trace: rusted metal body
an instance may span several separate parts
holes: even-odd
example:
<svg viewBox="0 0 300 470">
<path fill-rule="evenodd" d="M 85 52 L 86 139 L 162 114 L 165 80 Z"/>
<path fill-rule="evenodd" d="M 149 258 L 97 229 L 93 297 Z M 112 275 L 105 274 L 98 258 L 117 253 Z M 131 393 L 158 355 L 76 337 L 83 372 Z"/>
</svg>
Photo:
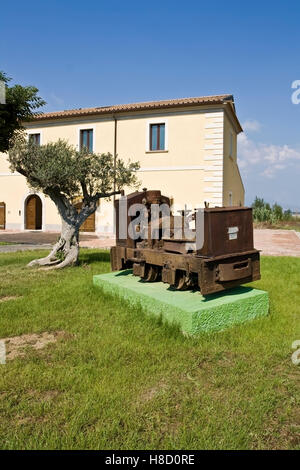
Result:
<svg viewBox="0 0 300 470">
<path fill-rule="evenodd" d="M 195 240 L 176 237 L 179 225 L 185 223 L 183 218 L 171 214 L 170 221 L 170 235 L 165 238 L 161 236 L 164 219 L 162 214 L 156 222 L 159 232 L 158 239 L 153 239 L 151 235 L 152 223 L 150 210 L 151 204 L 165 204 L 170 207 L 170 199 L 161 195 L 160 191 L 144 191 L 127 195 L 127 206 L 128 210 L 133 204 L 143 204 L 149 215 L 148 234 L 142 238 L 143 227 L 141 227 L 141 237 L 135 240 L 128 236 L 124 239 L 119 238 L 119 200 L 115 201 L 117 228 L 116 246 L 111 249 L 111 262 L 112 270 L 133 269 L 133 274 L 140 277 L 145 281 L 150 282 L 161 280 L 176 289 L 199 289 L 202 295 L 207 295 L 260 279 L 260 270 L 259 251 L 254 249 L 253 238 L 252 208 L 244 207 L 234 207 L 204 208 L 204 241 L 201 249 L 197 249 Z M 134 217 L 127 215 L 127 228 Z"/>
</svg>

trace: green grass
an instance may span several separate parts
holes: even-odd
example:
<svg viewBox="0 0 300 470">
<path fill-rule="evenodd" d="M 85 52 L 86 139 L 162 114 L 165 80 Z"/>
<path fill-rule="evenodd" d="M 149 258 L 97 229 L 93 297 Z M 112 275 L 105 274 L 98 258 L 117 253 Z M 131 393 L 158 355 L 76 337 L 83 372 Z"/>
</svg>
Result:
<svg viewBox="0 0 300 470">
<path fill-rule="evenodd" d="M 292 342 L 300 338 L 299 306 L 300 290 L 300 259 L 267 257 L 262 259 L 262 280 L 255 283 L 256 287 L 267 290 L 270 294 L 271 314 L 267 317 L 218 333 L 202 335 L 196 338 L 184 337 L 176 327 L 163 324 L 161 319 L 147 316 L 137 309 L 133 310 L 119 300 L 103 295 L 92 283 L 92 276 L 109 270 L 109 253 L 82 249 L 80 266 L 59 272 L 43 272 L 26 268 L 26 263 L 41 253 L 25 252 L 0 254 L 0 296 L 17 297 L 13 300 L 0 303 L 0 338 L 36 332 L 63 330 L 69 334 L 66 338 L 39 351 L 29 350 L 25 357 L 17 358 L 0 367 L 0 447 L 4 449 L 300 449 L 300 406 L 299 368 L 291 363 Z"/>
<path fill-rule="evenodd" d="M 15 243 L 11 242 L 0 241 L 0 246 L 13 245 L 15 245 Z"/>
</svg>

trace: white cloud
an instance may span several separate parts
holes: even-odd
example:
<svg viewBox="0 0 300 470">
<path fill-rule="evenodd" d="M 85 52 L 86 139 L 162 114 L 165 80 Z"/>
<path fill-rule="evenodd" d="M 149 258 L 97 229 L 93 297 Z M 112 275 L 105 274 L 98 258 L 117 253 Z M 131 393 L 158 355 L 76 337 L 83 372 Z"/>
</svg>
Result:
<svg viewBox="0 0 300 470">
<path fill-rule="evenodd" d="M 242 125 L 244 131 L 252 132 L 256 132 L 260 130 L 262 126 L 261 125 L 258 121 L 254 120 L 246 120 Z"/>
<path fill-rule="evenodd" d="M 286 165 L 271 165 L 273 166 L 269 166 L 264 169 L 261 174 L 264 176 L 271 178 L 274 177 L 275 174 L 277 170 L 281 170 L 286 168 Z"/>
<path fill-rule="evenodd" d="M 253 141 L 244 133 L 239 135 L 238 140 L 238 158 L 241 169 L 255 165 L 259 173 L 268 177 L 273 177 L 278 172 L 293 164 L 298 163 L 300 164 L 300 151 L 287 145 L 270 145 Z"/>
</svg>

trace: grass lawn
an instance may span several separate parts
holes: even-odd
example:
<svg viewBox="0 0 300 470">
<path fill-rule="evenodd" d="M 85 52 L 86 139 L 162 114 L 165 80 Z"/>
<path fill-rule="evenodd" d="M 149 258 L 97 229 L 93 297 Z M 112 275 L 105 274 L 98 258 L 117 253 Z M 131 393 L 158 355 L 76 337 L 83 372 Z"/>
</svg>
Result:
<svg viewBox="0 0 300 470">
<path fill-rule="evenodd" d="M 16 244 L 11 242 L 0 241 L 0 246 L 12 245 Z"/>
<path fill-rule="evenodd" d="M 271 315 L 218 333 L 200 335 L 196 338 L 184 337 L 176 327 L 164 324 L 158 318 L 148 317 L 138 309 L 132 310 L 119 300 L 105 296 L 92 283 L 92 275 L 109 271 L 109 253 L 82 249 L 80 267 L 66 269 L 59 272 L 43 272 L 25 267 L 26 262 L 43 253 L 33 252 L 4 253 L 0 258 L 0 338 L 24 334 L 57 331 L 66 332 L 57 342 L 39 350 L 28 348 L 24 356 L 15 358 L 0 366 L 0 445 L 2 449 L 288 449 L 300 449 L 300 367 L 291 362 L 291 343 L 300 338 L 300 259 L 267 257 L 262 258 L 262 280 L 253 284 L 270 292 Z"/>
</svg>

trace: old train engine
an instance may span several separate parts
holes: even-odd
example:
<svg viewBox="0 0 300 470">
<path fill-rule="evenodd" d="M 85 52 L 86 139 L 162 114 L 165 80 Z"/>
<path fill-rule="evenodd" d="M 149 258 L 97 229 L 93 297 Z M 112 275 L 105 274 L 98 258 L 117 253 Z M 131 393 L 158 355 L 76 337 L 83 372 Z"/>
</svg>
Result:
<svg viewBox="0 0 300 470">
<path fill-rule="evenodd" d="M 115 200 L 116 222 L 116 246 L 111 248 L 111 265 L 113 271 L 133 268 L 133 274 L 147 282 L 162 281 L 179 290 L 190 289 L 199 289 L 202 295 L 207 295 L 235 287 L 239 285 L 260 279 L 260 270 L 259 251 L 253 248 L 253 232 L 252 209 L 247 207 L 218 207 L 201 209 L 201 220 L 203 225 L 201 246 L 197 246 L 196 239 L 196 228 L 189 229 L 189 237 L 185 238 L 185 229 L 189 228 L 197 217 L 195 212 L 183 218 L 182 214 L 174 215 L 169 211 L 169 229 L 167 235 L 163 231 L 166 214 L 159 212 L 154 221 L 152 210 L 153 205 L 170 208 L 170 199 L 162 195 L 160 191 L 145 191 L 132 193 L 126 197 L 126 210 L 120 218 L 121 204 L 125 197 Z M 145 209 L 148 224 L 135 224 L 135 237 L 129 234 L 129 228 L 137 217 L 130 209 L 138 204 Z M 121 219 L 125 229 L 121 235 Z M 152 238 L 154 225 L 156 237 Z"/>
</svg>

